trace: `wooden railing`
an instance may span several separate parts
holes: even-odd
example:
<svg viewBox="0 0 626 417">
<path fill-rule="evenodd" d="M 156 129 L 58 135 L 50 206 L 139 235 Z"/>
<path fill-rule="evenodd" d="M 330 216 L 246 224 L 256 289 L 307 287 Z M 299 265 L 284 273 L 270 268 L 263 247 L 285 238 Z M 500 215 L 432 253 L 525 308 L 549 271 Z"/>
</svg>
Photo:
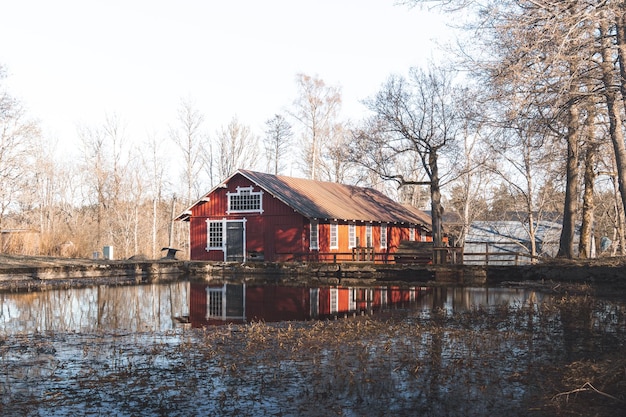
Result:
<svg viewBox="0 0 626 417">
<path fill-rule="evenodd" d="M 472 265 L 516 265 L 535 263 L 539 257 L 528 254 L 530 253 L 513 250 L 519 248 L 519 244 L 508 242 L 492 243 L 494 242 L 466 242 L 466 245 L 484 245 L 484 252 L 464 252 L 463 257 L 465 264 Z M 501 249 L 497 251 L 491 250 L 489 249 L 495 245 Z M 512 250 L 506 250 L 507 245 L 508 246 L 512 247 Z"/>
<path fill-rule="evenodd" d="M 428 264 L 444 264 L 451 265 L 455 264 L 478 265 L 517 265 L 534 263 L 539 257 L 518 251 L 490 251 L 491 243 L 485 243 L 485 251 L 466 252 L 463 247 L 433 247 L 432 258 L 416 257 L 411 261 L 410 257 L 401 263 Z M 323 252 L 305 253 L 294 256 L 293 260 L 307 262 L 341 263 L 346 262 L 367 262 L 379 264 L 393 264 L 400 263 L 398 260 L 399 252 L 376 252 L 373 247 L 354 248 L 349 252 Z"/>
<path fill-rule="evenodd" d="M 330 263 L 353 262 L 366 262 L 382 264 L 393 264 L 397 263 L 397 253 L 391 252 L 376 252 L 373 247 L 360 247 L 352 249 L 350 252 L 323 252 L 305 253 L 295 256 L 294 260 L 306 262 L 323 262 Z M 432 257 L 416 259 L 414 262 L 410 261 L 402 263 L 428 264 L 433 263 L 433 259 L 439 263 L 452 264 L 463 264 L 463 248 L 447 247 L 433 249 Z"/>
</svg>

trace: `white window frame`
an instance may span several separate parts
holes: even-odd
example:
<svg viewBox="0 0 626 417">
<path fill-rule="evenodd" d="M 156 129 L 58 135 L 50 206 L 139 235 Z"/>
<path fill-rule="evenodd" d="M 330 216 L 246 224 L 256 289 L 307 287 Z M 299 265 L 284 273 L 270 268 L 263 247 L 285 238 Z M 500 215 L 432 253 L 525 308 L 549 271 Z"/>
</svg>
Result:
<svg viewBox="0 0 626 417">
<path fill-rule="evenodd" d="M 329 300 L 330 314 L 334 314 L 338 313 L 338 289 L 336 288 L 331 288 L 330 291 L 329 296 Z"/>
<path fill-rule="evenodd" d="M 313 318 L 317 318 L 319 315 L 319 288 L 310 288 L 310 316 Z"/>
<path fill-rule="evenodd" d="M 387 247 L 387 224 L 385 223 L 381 223 L 380 228 L 380 248 L 382 249 L 386 249 Z"/>
<path fill-rule="evenodd" d="M 353 312 L 357 310 L 357 294 L 358 290 L 355 288 L 349 288 L 349 296 L 350 294 L 349 301 L 349 311 Z"/>
<path fill-rule="evenodd" d="M 338 225 L 336 222 L 335 222 L 330 223 L 329 243 L 329 247 L 332 251 L 332 249 L 337 249 L 339 248 L 339 244 L 338 239 L 339 241 L 338 230 Z"/>
<path fill-rule="evenodd" d="M 206 319 L 224 319 L 226 310 L 225 284 L 223 287 L 218 288 L 206 287 L 207 302 L 206 315 Z"/>
<path fill-rule="evenodd" d="M 206 249 L 207 251 L 214 250 L 220 250 L 225 251 L 225 239 L 226 219 L 216 220 L 206 219 L 207 227 L 207 244 Z M 220 246 L 211 245 L 212 241 L 211 236 L 212 238 L 211 231 L 211 225 L 221 225 L 221 235 L 219 240 L 221 244 Z"/>
<path fill-rule="evenodd" d="M 351 249 L 356 247 L 356 224 L 352 223 L 351 223 L 347 226 L 349 227 L 348 234 L 348 240 L 349 240 L 348 244 L 348 248 Z"/>
<path fill-rule="evenodd" d="M 415 231 L 416 233 L 416 229 L 415 226 L 411 226 L 409 230 L 409 240 L 411 241 L 415 241 L 416 236 Z"/>
<path fill-rule="evenodd" d="M 253 191 L 253 186 L 247 187 L 237 187 L 235 193 L 227 192 L 227 199 L 228 203 L 227 214 L 236 213 L 263 213 L 263 191 Z M 250 202 L 256 206 L 255 201 L 258 197 L 258 207 L 248 208 L 239 208 L 235 209 L 232 207 L 233 199 L 239 197 L 243 198 L 244 196 L 250 198 Z"/>
<path fill-rule="evenodd" d="M 366 235 L 365 239 L 366 247 L 372 247 L 374 246 L 373 242 L 372 225 L 373 224 L 367 224 L 366 227 Z"/>
<path fill-rule="evenodd" d="M 213 319 L 219 319 L 223 320 L 230 319 L 245 319 L 245 284 L 243 284 L 243 316 L 241 317 L 236 316 L 230 317 L 226 315 L 228 303 L 227 296 L 227 284 L 224 284 L 220 287 L 206 287 L 206 299 L 207 301 L 205 318 L 208 320 Z"/>
<path fill-rule="evenodd" d="M 312 250 L 319 250 L 319 222 L 316 220 L 310 220 L 310 245 L 309 249 Z"/>
</svg>

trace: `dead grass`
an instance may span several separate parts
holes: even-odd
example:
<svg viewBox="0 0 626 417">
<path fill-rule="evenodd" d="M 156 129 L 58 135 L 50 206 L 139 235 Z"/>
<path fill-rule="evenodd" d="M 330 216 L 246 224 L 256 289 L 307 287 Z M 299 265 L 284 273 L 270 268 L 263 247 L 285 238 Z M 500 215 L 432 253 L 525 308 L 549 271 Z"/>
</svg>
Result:
<svg viewBox="0 0 626 417">
<path fill-rule="evenodd" d="M 551 305 L 501 306 L 451 314 L 439 309 L 429 313 L 406 310 L 389 311 L 374 317 L 364 316 L 342 320 L 277 323 L 254 323 L 157 333 L 23 335 L 0 339 L 0 413 L 4 415 L 74 415 L 78 414 L 149 415 L 262 415 L 325 416 L 396 415 L 457 416 L 476 415 L 539 416 L 618 415 L 623 408 L 626 368 L 624 354 L 626 322 L 623 305 L 606 304 L 584 297 L 564 297 Z"/>
</svg>

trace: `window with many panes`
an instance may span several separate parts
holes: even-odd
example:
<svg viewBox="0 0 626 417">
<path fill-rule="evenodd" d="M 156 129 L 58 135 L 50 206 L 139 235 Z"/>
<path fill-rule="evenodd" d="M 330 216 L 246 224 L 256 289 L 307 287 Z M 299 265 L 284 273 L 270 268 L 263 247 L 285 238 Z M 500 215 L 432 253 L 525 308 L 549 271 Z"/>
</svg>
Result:
<svg viewBox="0 0 626 417">
<path fill-rule="evenodd" d="M 318 250 L 319 248 L 319 225 L 317 221 L 311 221 L 310 224 L 310 249 L 313 250 Z"/>
<path fill-rule="evenodd" d="M 380 248 L 382 249 L 386 249 L 387 247 L 387 224 L 383 223 L 380 228 Z"/>
<path fill-rule="evenodd" d="M 223 249 L 223 241 L 224 223 L 222 220 L 216 221 L 207 220 L 207 250 Z"/>
<path fill-rule="evenodd" d="M 237 187 L 237 191 L 235 193 L 227 192 L 228 200 L 228 213 L 254 212 L 261 213 L 263 212 L 262 205 L 262 199 L 263 191 L 254 192 L 252 187 Z"/>
<path fill-rule="evenodd" d="M 356 225 L 354 224 L 349 224 L 348 236 L 349 240 L 349 248 L 351 249 L 355 247 L 356 247 Z"/>
<path fill-rule="evenodd" d="M 206 314 L 207 318 L 221 318 L 223 315 L 223 306 L 224 290 L 221 288 L 207 288 L 207 309 Z"/>
<path fill-rule="evenodd" d="M 330 226 L 330 249 L 338 249 L 338 224 L 336 223 L 331 223 Z"/>
<path fill-rule="evenodd" d="M 331 288 L 330 291 L 330 314 L 333 314 L 338 312 L 338 289 L 336 288 Z"/>
<path fill-rule="evenodd" d="M 369 223 L 366 227 L 366 246 L 368 247 L 372 247 L 373 243 L 372 236 L 372 225 L 370 224 Z"/>
</svg>

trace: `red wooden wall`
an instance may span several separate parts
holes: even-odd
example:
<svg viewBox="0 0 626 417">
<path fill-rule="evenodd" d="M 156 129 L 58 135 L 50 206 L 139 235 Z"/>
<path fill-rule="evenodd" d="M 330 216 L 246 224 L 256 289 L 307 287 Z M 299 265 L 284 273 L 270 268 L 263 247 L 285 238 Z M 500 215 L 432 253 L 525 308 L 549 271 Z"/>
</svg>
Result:
<svg viewBox="0 0 626 417">
<path fill-rule="evenodd" d="M 280 262 L 303 259 L 315 259 L 305 256 L 309 252 L 309 220 L 265 191 L 262 197 L 263 213 L 237 213 L 228 215 L 226 212 L 228 207 L 227 192 L 235 193 L 238 187 L 247 187 L 254 185 L 242 175 L 235 175 L 229 182 L 226 188 L 217 188 L 208 196 L 210 201 L 200 202 L 193 207 L 190 219 L 190 259 L 195 260 L 224 261 L 224 253 L 220 250 L 206 251 L 207 241 L 207 219 L 216 220 L 235 220 L 246 219 L 246 252 L 262 252 L 265 261 Z M 338 248 L 330 250 L 330 224 L 320 220 L 319 229 L 319 249 L 316 253 L 328 254 L 337 253 L 337 260 L 350 260 L 349 235 L 349 222 L 338 221 Z M 376 253 L 393 253 L 397 248 L 401 240 L 409 240 L 410 229 L 407 225 L 387 224 L 387 249 L 380 249 L 380 223 L 374 223 L 372 227 L 372 245 Z M 359 239 L 361 246 L 365 246 L 367 222 L 356 222 L 356 235 Z M 422 229 L 416 228 L 415 239 L 421 240 Z M 329 261 L 334 258 L 326 256 L 319 259 Z M 260 191 L 259 187 L 254 186 L 253 191 Z"/>
</svg>

